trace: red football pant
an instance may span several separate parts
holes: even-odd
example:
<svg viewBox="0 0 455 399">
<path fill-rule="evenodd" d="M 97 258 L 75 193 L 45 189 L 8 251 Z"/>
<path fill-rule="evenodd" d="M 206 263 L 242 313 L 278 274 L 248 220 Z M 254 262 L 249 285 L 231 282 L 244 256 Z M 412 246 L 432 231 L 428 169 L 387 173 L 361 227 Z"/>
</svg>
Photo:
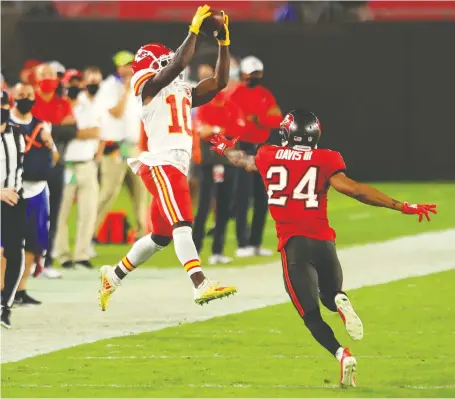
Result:
<svg viewBox="0 0 455 399">
<path fill-rule="evenodd" d="M 153 233 L 162 236 L 172 237 L 172 226 L 179 222 L 193 222 L 192 203 L 187 178 L 182 172 L 172 165 L 154 166 L 152 167 L 142 164 L 139 169 L 138 173 L 150 193 L 153 197 L 151 208 L 151 219 L 153 227 Z"/>
</svg>

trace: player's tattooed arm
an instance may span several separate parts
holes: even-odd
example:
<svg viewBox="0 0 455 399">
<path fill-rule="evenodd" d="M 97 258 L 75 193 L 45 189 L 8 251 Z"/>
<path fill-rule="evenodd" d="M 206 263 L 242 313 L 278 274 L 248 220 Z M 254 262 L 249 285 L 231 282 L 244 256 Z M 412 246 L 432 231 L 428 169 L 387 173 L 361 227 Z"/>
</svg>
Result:
<svg viewBox="0 0 455 399">
<path fill-rule="evenodd" d="M 349 178 L 343 173 L 338 173 L 330 178 L 330 185 L 339 192 L 366 204 L 379 207 L 383 207 L 399 211 L 403 211 L 403 203 L 392 198 L 371 186 L 359 183 Z"/>
<path fill-rule="evenodd" d="M 179 76 L 189 64 L 194 54 L 197 37 L 195 33 L 190 32 L 185 40 L 182 44 L 176 51 L 169 64 L 154 76 L 153 79 L 149 79 L 144 87 L 142 94 L 142 98 L 145 105 L 152 100 L 160 90 L 167 86 Z"/>
<path fill-rule="evenodd" d="M 234 166 L 246 169 L 248 171 L 258 171 L 255 163 L 255 157 L 247 154 L 243 151 L 237 150 L 232 148 L 228 148 L 223 152 L 229 162 Z"/>
<path fill-rule="evenodd" d="M 202 80 L 192 91 L 192 106 L 197 107 L 209 102 L 222 90 L 226 87 L 229 79 L 230 59 L 229 50 L 229 46 L 220 46 L 218 56 L 214 77 Z"/>
</svg>

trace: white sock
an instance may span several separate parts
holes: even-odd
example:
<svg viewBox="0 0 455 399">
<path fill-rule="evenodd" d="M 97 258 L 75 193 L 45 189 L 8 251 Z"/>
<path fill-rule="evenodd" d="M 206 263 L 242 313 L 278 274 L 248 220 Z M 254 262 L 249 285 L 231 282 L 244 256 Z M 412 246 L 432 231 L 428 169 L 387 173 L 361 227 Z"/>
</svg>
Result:
<svg viewBox="0 0 455 399">
<path fill-rule="evenodd" d="M 338 361 L 341 362 L 342 357 L 344 352 L 344 348 L 340 347 L 339 347 L 336 352 L 336 355 L 335 355 Z"/>
<path fill-rule="evenodd" d="M 178 258 L 180 262 L 184 267 L 188 274 L 190 276 L 198 272 L 202 272 L 202 269 L 200 265 L 200 260 L 194 243 L 192 237 L 192 231 L 191 227 L 187 226 L 182 226 L 184 227 L 179 227 L 173 230 L 173 235 L 175 251 Z"/>
<path fill-rule="evenodd" d="M 119 267 L 122 272 L 126 274 L 130 273 L 153 256 L 154 254 L 163 249 L 163 247 L 155 243 L 152 239 L 150 234 L 143 237 L 136 242 L 125 257 L 118 263 L 117 267 Z"/>
</svg>

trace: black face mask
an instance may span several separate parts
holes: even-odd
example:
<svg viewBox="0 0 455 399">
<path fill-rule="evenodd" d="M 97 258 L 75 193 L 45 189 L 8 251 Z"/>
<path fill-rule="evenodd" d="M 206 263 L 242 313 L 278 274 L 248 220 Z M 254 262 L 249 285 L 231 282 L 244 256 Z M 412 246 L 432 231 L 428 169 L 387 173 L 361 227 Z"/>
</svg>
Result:
<svg viewBox="0 0 455 399">
<path fill-rule="evenodd" d="M 6 123 L 4 122 L 8 123 L 10 116 L 10 110 L 8 109 L 3 109 L 2 107 L 0 116 L 1 120 L 1 124 Z"/>
<path fill-rule="evenodd" d="M 254 77 L 252 77 L 248 79 L 246 83 L 247 83 L 247 87 L 253 88 L 254 87 L 258 86 L 260 83 L 262 78 Z"/>
<path fill-rule="evenodd" d="M 67 89 L 67 93 L 68 97 L 72 100 L 76 99 L 81 90 L 81 88 L 76 86 L 72 86 Z"/>
<path fill-rule="evenodd" d="M 30 112 L 35 103 L 35 100 L 33 100 L 26 98 L 22 98 L 24 99 L 18 99 L 15 101 L 15 105 L 19 112 L 24 115 Z"/>
<path fill-rule="evenodd" d="M 56 90 L 55 91 L 56 94 L 61 97 L 63 96 L 63 93 L 64 89 L 61 83 L 59 81 L 59 84 Z"/>
<path fill-rule="evenodd" d="M 99 89 L 99 84 L 87 84 L 86 87 L 88 93 L 92 96 L 94 96 L 97 92 Z"/>
</svg>

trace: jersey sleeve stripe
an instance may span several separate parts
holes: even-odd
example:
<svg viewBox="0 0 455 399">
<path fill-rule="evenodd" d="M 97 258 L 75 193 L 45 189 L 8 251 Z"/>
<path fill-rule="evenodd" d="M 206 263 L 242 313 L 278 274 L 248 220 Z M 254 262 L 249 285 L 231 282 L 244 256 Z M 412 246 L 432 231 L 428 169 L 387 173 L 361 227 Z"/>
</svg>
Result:
<svg viewBox="0 0 455 399">
<path fill-rule="evenodd" d="M 339 169 L 333 172 L 329 177 L 329 179 L 333 176 L 339 173 L 346 173 L 347 169 L 343 168 L 344 169 Z"/>
<path fill-rule="evenodd" d="M 150 78 L 151 77 L 155 75 L 155 73 L 153 72 L 149 72 L 145 74 L 145 75 L 138 79 L 134 86 L 134 91 L 136 96 L 139 94 L 140 88 L 144 82 Z"/>
</svg>

